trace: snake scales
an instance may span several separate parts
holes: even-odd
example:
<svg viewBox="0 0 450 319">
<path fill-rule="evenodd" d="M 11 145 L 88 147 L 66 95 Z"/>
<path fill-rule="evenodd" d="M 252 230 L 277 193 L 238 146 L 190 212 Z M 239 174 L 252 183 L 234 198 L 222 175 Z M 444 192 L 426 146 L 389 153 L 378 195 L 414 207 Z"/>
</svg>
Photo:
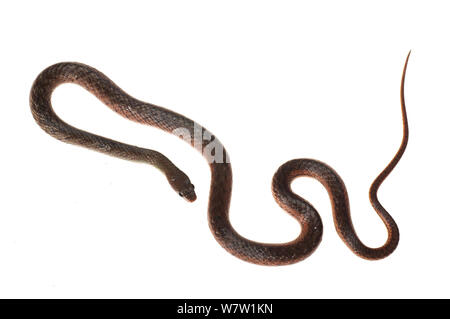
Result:
<svg viewBox="0 0 450 319">
<path fill-rule="evenodd" d="M 321 241 L 323 228 L 321 219 L 315 208 L 302 198 L 292 192 L 290 185 L 295 178 L 302 176 L 309 176 L 321 182 L 328 192 L 331 202 L 336 230 L 343 241 L 358 256 L 368 259 L 381 259 L 392 253 L 397 246 L 399 239 L 398 227 L 393 219 L 378 201 L 377 192 L 380 185 L 398 163 L 406 148 L 408 137 L 408 127 L 404 97 L 404 83 L 409 53 L 404 66 L 401 84 L 401 104 L 403 123 L 403 139 L 400 147 L 394 158 L 375 180 L 370 189 L 369 196 L 373 207 L 386 226 L 388 233 L 388 237 L 384 245 L 378 248 L 370 248 L 364 245 L 357 236 L 351 221 L 349 201 L 345 185 L 337 173 L 326 164 L 312 159 L 297 159 L 289 161 L 281 166 L 274 175 L 272 183 L 272 192 L 277 203 L 301 224 L 301 233 L 294 241 L 281 244 L 260 243 L 245 238 L 236 232 L 229 220 L 229 211 L 232 189 L 232 171 L 226 150 L 216 137 L 197 123 L 179 114 L 158 106 L 140 101 L 130 96 L 103 74 L 90 66 L 78 63 L 59 63 L 49 67 L 40 73 L 33 84 L 30 95 L 30 104 L 33 117 L 44 131 L 63 142 L 79 145 L 123 159 L 148 163 L 158 168 L 164 173 L 173 189 L 188 201 L 194 201 L 196 197 L 194 187 L 187 176 L 167 158 L 159 152 L 122 143 L 78 129 L 62 121 L 53 110 L 51 102 L 52 93 L 57 86 L 63 83 L 75 83 L 83 87 L 120 115 L 137 122 L 153 126 L 174 134 L 181 128 L 191 135 L 190 143 L 198 149 L 205 150 L 212 141 L 215 146 L 214 151 L 209 154 L 202 152 L 208 161 L 212 174 L 209 199 L 208 218 L 210 228 L 215 238 L 228 252 L 245 261 L 263 265 L 278 265 L 291 264 L 307 258 L 317 247 Z M 201 135 L 194 131 L 200 127 Z M 205 140 L 204 136 L 211 137 Z"/>
</svg>

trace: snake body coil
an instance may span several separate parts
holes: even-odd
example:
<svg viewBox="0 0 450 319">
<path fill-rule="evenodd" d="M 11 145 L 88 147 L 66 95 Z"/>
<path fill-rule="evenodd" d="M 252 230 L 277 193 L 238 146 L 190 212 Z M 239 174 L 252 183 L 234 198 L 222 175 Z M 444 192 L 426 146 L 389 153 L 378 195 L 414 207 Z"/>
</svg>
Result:
<svg viewBox="0 0 450 319">
<path fill-rule="evenodd" d="M 404 83 L 409 54 L 404 67 L 401 85 L 401 101 L 404 133 L 401 146 L 394 158 L 375 180 L 370 189 L 370 201 L 388 230 L 388 237 L 385 244 L 378 248 L 369 248 L 362 243 L 357 236 L 351 220 L 348 196 L 344 183 L 336 172 L 326 164 L 310 159 L 296 159 L 283 164 L 274 175 L 272 185 L 272 192 L 278 204 L 301 224 L 301 233 L 294 241 L 281 244 L 273 244 L 254 242 L 239 235 L 232 226 L 229 219 L 229 211 L 232 189 L 232 171 L 225 148 L 214 135 L 193 121 L 181 115 L 161 107 L 140 101 L 130 96 L 98 70 L 80 63 L 59 63 L 45 69 L 36 79 L 30 92 L 30 106 L 35 120 L 45 132 L 64 142 L 79 145 L 123 159 L 143 162 L 156 166 L 165 174 L 170 184 L 179 195 L 192 202 L 197 198 L 193 186 L 187 176 L 162 154 L 156 151 L 125 144 L 75 128 L 61 120 L 54 112 L 51 103 L 51 95 L 55 88 L 62 83 L 76 83 L 90 92 L 116 112 L 133 121 L 157 127 L 170 133 L 178 135 L 180 128 L 189 133 L 191 145 L 202 150 L 202 154 L 207 158 L 212 174 L 209 199 L 208 218 L 210 228 L 217 241 L 229 252 L 239 258 L 252 263 L 264 265 L 278 265 L 291 264 L 307 258 L 317 247 L 321 241 L 323 228 L 320 216 L 311 204 L 292 192 L 290 185 L 295 178 L 302 176 L 308 176 L 319 180 L 329 192 L 336 230 L 348 247 L 358 256 L 368 259 L 378 259 L 386 257 L 396 249 L 399 239 L 399 233 L 396 223 L 379 202 L 377 198 L 377 189 L 399 161 L 406 147 L 408 136 L 408 128 L 404 98 Z M 204 152 L 210 142 L 214 142 L 215 153 L 211 155 Z M 201 127 L 201 134 L 195 132 Z M 204 136 L 211 137 L 204 140 Z"/>
</svg>

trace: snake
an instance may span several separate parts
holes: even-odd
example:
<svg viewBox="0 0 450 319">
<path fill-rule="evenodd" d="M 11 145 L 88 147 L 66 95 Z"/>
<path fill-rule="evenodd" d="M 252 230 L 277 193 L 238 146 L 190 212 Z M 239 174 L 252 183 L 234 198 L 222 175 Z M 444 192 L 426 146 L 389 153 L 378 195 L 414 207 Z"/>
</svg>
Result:
<svg viewBox="0 0 450 319">
<path fill-rule="evenodd" d="M 384 223 L 388 234 L 386 242 L 380 247 L 372 248 L 363 244 L 357 235 L 351 219 L 348 193 L 341 177 L 328 165 L 315 159 L 303 158 L 291 160 L 281 165 L 273 176 L 271 190 L 276 202 L 300 224 L 301 229 L 297 238 L 289 242 L 281 243 L 269 243 L 253 241 L 240 235 L 231 225 L 229 216 L 232 188 L 232 169 L 227 151 L 218 138 L 201 125 L 182 115 L 163 107 L 141 101 L 129 95 L 105 75 L 94 68 L 84 64 L 75 62 L 61 62 L 48 67 L 39 74 L 32 85 L 29 101 L 32 114 L 36 122 L 46 133 L 63 142 L 81 146 L 122 159 L 150 164 L 160 170 L 166 177 L 171 187 L 183 198 L 190 202 L 195 201 L 197 197 L 194 186 L 187 175 L 164 155 L 157 151 L 123 143 L 73 127 L 59 118 L 53 109 L 51 99 L 53 91 L 62 83 L 73 83 L 79 85 L 94 95 L 111 109 L 129 120 L 158 128 L 181 138 L 203 154 L 210 167 L 211 177 L 207 216 L 210 229 L 217 242 L 227 251 L 240 259 L 254 264 L 271 266 L 292 264 L 303 260 L 312 254 L 321 242 L 323 231 L 323 226 L 320 216 L 314 207 L 290 188 L 294 179 L 301 177 L 310 177 L 319 181 L 326 189 L 330 199 L 335 229 L 342 240 L 357 256 L 371 260 L 381 259 L 391 254 L 397 247 L 399 240 L 399 230 L 395 221 L 378 200 L 377 193 L 380 186 L 397 164 L 405 151 L 408 139 L 408 125 L 404 94 L 405 75 L 410 55 L 410 51 L 404 65 L 401 83 L 401 105 L 403 125 L 403 138 L 400 147 L 392 160 L 373 182 L 369 191 L 369 199 L 374 209 Z"/>
</svg>

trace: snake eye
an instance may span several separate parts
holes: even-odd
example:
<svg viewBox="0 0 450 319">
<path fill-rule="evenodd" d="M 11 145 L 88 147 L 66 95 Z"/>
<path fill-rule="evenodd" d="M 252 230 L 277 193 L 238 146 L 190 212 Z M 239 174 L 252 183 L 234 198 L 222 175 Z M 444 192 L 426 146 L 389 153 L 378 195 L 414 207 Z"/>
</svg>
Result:
<svg viewBox="0 0 450 319">
<path fill-rule="evenodd" d="M 183 196 L 182 192 L 179 192 L 179 196 L 182 197 Z"/>
</svg>

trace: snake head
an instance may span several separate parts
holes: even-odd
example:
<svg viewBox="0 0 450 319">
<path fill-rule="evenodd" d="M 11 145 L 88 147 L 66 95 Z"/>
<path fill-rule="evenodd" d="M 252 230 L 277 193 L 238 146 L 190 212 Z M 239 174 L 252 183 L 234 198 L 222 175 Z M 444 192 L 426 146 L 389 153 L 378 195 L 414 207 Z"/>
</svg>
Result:
<svg viewBox="0 0 450 319">
<path fill-rule="evenodd" d="M 180 193 L 178 194 L 186 200 L 190 202 L 194 202 L 195 201 L 197 197 L 195 192 L 194 189 L 195 188 L 194 185 L 190 184 L 187 188 L 182 191 L 178 192 Z"/>
<path fill-rule="evenodd" d="M 197 197 L 194 188 L 195 188 L 186 174 L 185 174 L 181 171 L 177 171 L 176 173 L 170 176 L 168 176 L 168 179 L 169 183 L 176 192 L 182 197 L 186 200 L 190 202 L 194 202 L 195 201 Z"/>
</svg>

